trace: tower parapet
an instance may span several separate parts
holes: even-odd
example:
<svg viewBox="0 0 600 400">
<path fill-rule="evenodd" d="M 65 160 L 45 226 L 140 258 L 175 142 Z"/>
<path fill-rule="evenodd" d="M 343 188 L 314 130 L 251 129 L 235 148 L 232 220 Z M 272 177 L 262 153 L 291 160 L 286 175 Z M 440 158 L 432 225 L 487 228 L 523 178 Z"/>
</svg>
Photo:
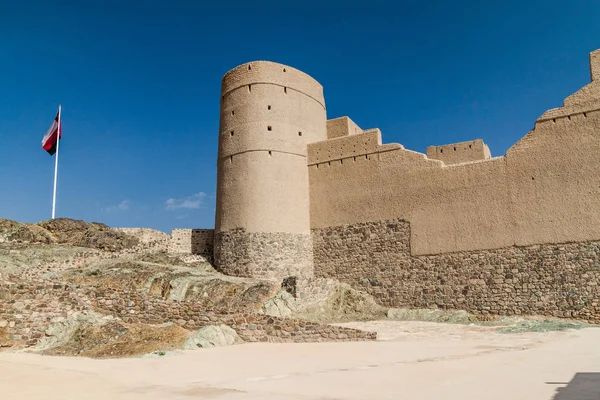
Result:
<svg viewBox="0 0 600 400">
<path fill-rule="evenodd" d="M 309 198 L 309 183 L 307 165 L 307 144 L 327 139 L 325 103 L 322 86 L 308 75 L 292 67 L 266 61 L 257 61 L 238 66 L 226 74 L 222 81 L 215 231 L 215 264 L 222 272 L 232 275 L 280 279 L 288 276 L 312 275 L 312 241 L 310 233 Z"/>
</svg>

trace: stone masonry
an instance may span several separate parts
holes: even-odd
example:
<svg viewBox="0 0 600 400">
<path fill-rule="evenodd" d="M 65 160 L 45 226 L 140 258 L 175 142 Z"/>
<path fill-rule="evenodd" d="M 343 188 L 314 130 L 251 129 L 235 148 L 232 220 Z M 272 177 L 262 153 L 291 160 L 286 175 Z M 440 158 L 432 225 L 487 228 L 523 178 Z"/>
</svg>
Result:
<svg viewBox="0 0 600 400">
<path fill-rule="evenodd" d="M 224 324 L 231 326 L 245 341 L 256 342 L 307 342 L 373 340 L 377 337 L 375 333 L 293 319 L 285 319 L 247 312 L 241 313 L 217 312 L 193 301 L 187 302 L 148 296 L 132 291 L 120 291 L 101 287 L 45 282 L 16 284 L 0 283 L 0 347 L 11 347 L 32 346 L 45 336 L 45 332 L 52 324 L 86 311 L 92 311 L 121 318 L 124 322 L 133 323 L 158 324 L 170 322 L 191 330 L 199 329 L 205 326 Z"/>
<path fill-rule="evenodd" d="M 214 237 L 214 230 L 210 229 L 173 229 L 168 249 L 170 253 L 191 254 L 200 255 L 204 257 L 209 261 L 212 262 L 213 257 Z"/>
<path fill-rule="evenodd" d="M 218 233 L 215 238 L 215 260 L 216 268 L 225 274 L 244 277 L 254 277 L 264 279 L 280 281 L 291 276 L 303 277 L 307 278 L 312 276 L 313 272 L 312 257 L 312 235 L 285 233 L 250 233 L 242 229 L 237 229 Z"/>
<path fill-rule="evenodd" d="M 461 252 L 415 257 L 410 254 L 410 224 L 403 220 L 390 220 L 313 230 L 315 275 L 321 277 L 336 278 L 372 295 L 382 304 L 393 307 L 462 309 L 481 315 L 542 315 L 579 319 L 600 324 L 600 241 L 575 243 L 535 245 L 523 247 L 509 247 L 483 251 Z"/>
</svg>

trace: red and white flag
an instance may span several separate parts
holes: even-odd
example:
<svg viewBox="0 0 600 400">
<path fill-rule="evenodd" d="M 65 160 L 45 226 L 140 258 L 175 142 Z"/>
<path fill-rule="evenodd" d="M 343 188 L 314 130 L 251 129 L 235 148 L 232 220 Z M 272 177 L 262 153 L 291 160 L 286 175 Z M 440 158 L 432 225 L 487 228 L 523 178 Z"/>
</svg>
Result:
<svg viewBox="0 0 600 400">
<path fill-rule="evenodd" d="M 43 137 L 42 144 L 43 149 L 47 151 L 51 155 L 55 155 L 58 141 L 62 136 L 62 131 L 60 117 L 60 110 L 56 116 L 51 126 Z"/>
</svg>

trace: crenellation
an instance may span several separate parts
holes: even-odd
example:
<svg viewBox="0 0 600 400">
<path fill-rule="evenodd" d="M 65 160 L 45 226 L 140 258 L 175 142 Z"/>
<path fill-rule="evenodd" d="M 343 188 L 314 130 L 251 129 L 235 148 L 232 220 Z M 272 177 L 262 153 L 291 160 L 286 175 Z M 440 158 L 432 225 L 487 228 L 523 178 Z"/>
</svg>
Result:
<svg viewBox="0 0 600 400">
<path fill-rule="evenodd" d="M 381 133 L 378 129 L 364 130 L 363 133 L 359 135 L 342 136 L 324 141 L 308 144 L 308 165 L 316 164 L 330 161 L 376 153 L 381 145 Z"/>
<path fill-rule="evenodd" d="M 327 120 L 327 139 L 333 139 L 341 137 L 356 135 L 363 133 L 362 129 L 348 117 L 340 117 L 333 119 Z"/>
<path fill-rule="evenodd" d="M 436 159 L 442 161 L 447 165 L 456 164 L 467 162 L 486 160 L 491 158 L 491 154 L 489 148 L 480 138 L 476 140 L 456 143 L 439 146 L 431 146 L 427 148 L 426 155 L 431 159 Z"/>
<path fill-rule="evenodd" d="M 600 111 L 600 108 L 591 109 L 584 111 L 578 111 L 566 114 L 561 107 L 557 109 L 547 111 L 542 117 L 541 117 L 536 121 L 536 125 L 551 122 L 555 122 L 566 119 L 570 121 L 577 117 L 587 118 L 591 115 L 596 114 Z"/>
</svg>

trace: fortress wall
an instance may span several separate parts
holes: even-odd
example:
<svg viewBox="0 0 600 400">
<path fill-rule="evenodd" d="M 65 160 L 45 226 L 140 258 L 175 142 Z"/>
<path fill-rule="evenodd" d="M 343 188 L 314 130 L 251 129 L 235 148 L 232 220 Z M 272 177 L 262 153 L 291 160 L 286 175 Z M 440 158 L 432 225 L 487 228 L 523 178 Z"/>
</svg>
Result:
<svg viewBox="0 0 600 400">
<path fill-rule="evenodd" d="M 316 143 L 309 147 L 311 206 L 312 227 L 317 228 L 400 218 L 410 221 L 412 228 L 411 250 L 413 255 L 436 254 L 538 244 L 596 240 L 600 239 L 600 159 L 598 153 L 600 138 L 600 111 L 580 111 L 576 114 L 536 123 L 536 128 L 510 149 L 504 157 L 452 165 L 429 159 L 424 155 L 399 148 L 376 146 L 371 142 L 350 158 L 344 158 L 357 139 L 353 137 L 333 139 L 326 144 Z M 329 157 L 337 151 L 339 159 L 331 162 Z"/>
<path fill-rule="evenodd" d="M 371 154 L 378 151 L 381 144 L 381 132 L 377 129 L 365 131 L 363 133 L 350 136 L 342 136 L 322 142 L 313 143 L 308 145 L 308 164 L 309 166 L 330 161 L 339 161 L 345 158 L 349 158 L 361 155 Z"/>
<path fill-rule="evenodd" d="M 591 111 L 558 118 L 537 123 L 535 129 L 510 149 L 506 154 L 509 188 L 515 235 L 515 244 L 524 245 L 548 243 L 573 242 L 600 239 L 600 111 Z"/>
<path fill-rule="evenodd" d="M 167 252 L 171 242 L 171 235 L 169 234 L 152 229 L 146 228 L 112 228 L 114 229 L 135 237 L 139 240 L 138 245 L 134 247 L 136 251 L 145 252 Z M 128 249 L 131 251 L 134 249 Z"/>
<path fill-rule="evenodd" d="M 223 79 L 222 90 L 217 183 L 217 201 L 215 227 L 215 262 L 218 269 L 227 274 L 260 277 L 277 280 L 287 276 L 290 259 L 294 264 L 294 273 L 308 276 L 312 274 L 308 171 L 306 149 L 308 143 L 327 139 L 326 114 L 321 85 L 311 77 L 291 67 L 264 61 L 259 61 L 242 65 L 227 73 Z"/>
<path fill-rule="evenodd" d="M 200 255 L 210 261 L 213 259 L 214 235 L 214 229 L 173 229 L 172 232 L 168 250 L 170 253 L 189 254 L 193 254 Z"/>
<path fill-rule="evenodd" d="M 600 324 L 600 241 L 558 244 L 549 244 L 520 247 L 509 246 L 497 249 L 466 252 L 462 251 L 428 256 L 413 256 L 410 251 L 411 225 L 406 220 L 393 220 L 351 224 L 313 230 L 315 275 L 321 278 L 334 278 L 373 295 L 380 304 L 392 307 L 460 309 L 481 315 L 541 315 L 572 318 Z"/>
<path fill-rule="evenodd" d="M 440 146 L 431 146 L 427 148 L 426 153 L 427 157 L 431 159 L 435 159 L 443 161 L 447 165 L 488 159 L 492 157 L 489 148 L 481 139 L 470 141 L 451 144 Z"/>
<path fill-rule="evenodd" d="M 600 49 L 590 53 L 590 74 L 592 81 L 587 85 L 565 99 L 563 106 L 546 111 L 537 121 L 547 121 L 562 117 L 566 117 L 575 114 L 600 110 Z"/>
<path fill-rule="evenodd" d="M 326 156 L 323 161 L 309 165 L 311 200 L 311 219 L 313 228 L 321 228 L 364 222 L 403 218 L 411 221 L 413 238 L 411 245 L 413 254 L 433 254 L 461 250 L 469 250 L 507 246 L 514 244 L 509 207 L 503 206 L 508 204 L 505 158 L 498 158 L 483 162 L 445 166 L 440 161 L 428 159 L 425 155 L 404 149 L 399 145 L 377 145 L 381 135 L 377 130 L 356 137 L 340 138 L 329 141 L 328 145 L 314 144 L 309 149 L 309 161 L 317 159 L 317 146 L 320 157 L 337 152 L 343 156 L 354 154 L 349 157 L 331 161 Z M 362 142 L 362 148 L 354 141 L 364 138 L 367 143 Z M 354 152 L 354 143 L 360 151 Z M 379 139 L 368 138 L 369 134 Z"/>
</svg>

